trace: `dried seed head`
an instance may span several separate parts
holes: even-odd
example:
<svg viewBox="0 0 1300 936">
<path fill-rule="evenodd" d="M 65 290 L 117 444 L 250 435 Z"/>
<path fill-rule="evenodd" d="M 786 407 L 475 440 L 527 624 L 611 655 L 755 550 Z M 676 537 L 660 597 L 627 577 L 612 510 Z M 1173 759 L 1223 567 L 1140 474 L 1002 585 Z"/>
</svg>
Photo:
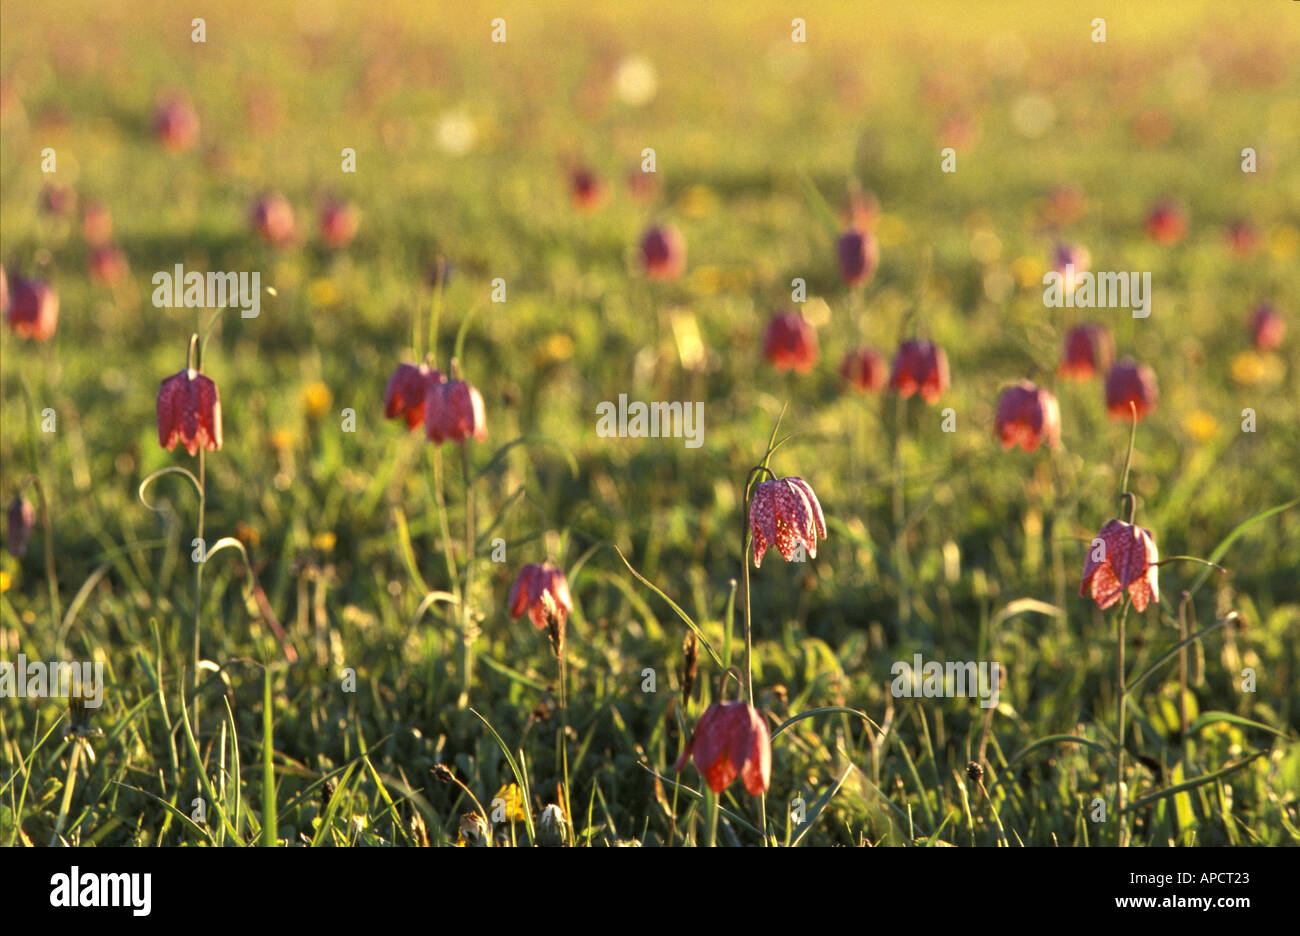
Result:
<svg viewBox="0 0 1300 936">
<path fill-rule="evenodd" d="M 431 769 L 432 774 L 439 782 L 448 783 L 454 779 L 453 773 L 449 767 L 444 764 L 439 763 L 434 765 Z"/>
<path fill-rule="evenodd" d="M 966 773 L 969 780 L 974 783 L 979 783 L 983 781 L 984 771 L 982 765 L 977 761 L 973 761 L 967 764 Z"/>
</svg>

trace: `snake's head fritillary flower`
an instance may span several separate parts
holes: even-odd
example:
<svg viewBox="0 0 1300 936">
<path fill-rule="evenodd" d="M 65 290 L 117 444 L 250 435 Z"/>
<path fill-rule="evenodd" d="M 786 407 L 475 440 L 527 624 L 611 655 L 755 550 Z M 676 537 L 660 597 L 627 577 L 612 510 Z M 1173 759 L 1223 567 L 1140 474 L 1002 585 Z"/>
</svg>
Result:
<svg viewBox="0 0 1300 936">
<path fill-rule="evenodd" d="M 1226 234 L 1227 243 L 1232 252 L 1239 257 L 1245 257 L 1251 255 L 1258 249 L 1260 242 L 1259 230 L 1247 220 L 1239 219 L 1231 223 Z"/>
<path fill-rule="evenodd" d="M 756 796 L 765 794 L 770 785 L 771 759 L 770 733 L 763 717 L 752 705 L 742 701 L 714 703 L 705 710 L 675 767 L 679 773 L 693 757 L 695 765 L 715 794 L 722 793 L 739 775 L 747 791 Z"/>
<path fill-rule="evenodd" d="M 1116 363 L 1107 374 L 1105 387 L 1107 412 L 1115 419 L 1131 419 L 1130 402 L 1134 405 L 1139 420 L 1155 408 L 1158 397 L 1158 390 L 1155 375 L 1151 368 L 1128 359 L 1124 359 Z"/>
<path fill-rule="evenodd" d="M 657 225 L 649 228 L 644 234 L 640 243 L 640 255 L 643 268 L 649 279 L 665 281 L 677 279 L 685 269 L 686 245 L 683 237 L 676 227 L 669 225 Z"/>
<path fill-rule="evenodd" d="M 658 192 L 659 186 L 656 173 L 643 170 L 640 163 L 628 171 L 626 178 L 627 186 L 633 197 L 643 201 L 651 198 Z"/>
<path fill-rule="evenodd" d="M 1025 380 L 1002 391 L 998 401 L 994 428 L 1005 450 L 1019 444 L 1026 452 L 1033 452 L 1044 440 L 1052 449 L 1059 443 L 1059 408 L 1055 395 Z"/>
<path fill-rule="evenodd" d="M 1066 292 L 1073 292 L 1082 281 L 1082 274 L 1089 270 L 1091 261 L 1090 254 L 1087 249 L 1078 244 L 1058 243 L 1054 248 L 1051 259 L 1051 269 L 1062 277 L 1062 289 Z"/>
<path fill-rule="evenodd" d="M 197 138 L 199 131 L 199 122 L 198 115 L 187 101 L 180 97 L 171 97 L 161 103 L 155 111 L 153 127 L 155 135 L 166 150 L 170 152 L 181 152 L 190 148 Z"/>
<path fill-rule="evenodd" d="M 319 228 L 322 241 L 331 248 L 342 248 L 347 246 L 355 237 L 359 224 L 359 214 L 352 205 L 330 197 L 322 204 L 319 217 Z"/>
<path fill-rule="evenodd" d="M 907 397 L 918 392 L 927 403 L 934 404 L 948 387 L 949 379 L 948 363 L 945 353 L 931 342 L 920 340 L 908 340 L 901 344 L 893 360 L 890 381 L 891 387 L 902 396 Z"/>
<path fill-rule="evenodd" d="M 483 399 L 476 388 L 464 381 L 457 380 L 431 382 L 426 395 L 425 425 L 428 439 L 437 444 L 449 441 L 461 443 L 471 438 L 482 442 L 486 437 L 485 414 Z"/>
<path fill-rule="evenodd" d="M 1166 200 L 1156 204 L 1147 216 L 1145 227 L 1148 237 L 1155 242 L 1164 245 L 1173 244 L 1182 239 L 1186 232 L 1187 222 L 1185 213 L 1177 203 Z"/>
<path fill-rule="evenodd" d="M 106 246 L 111 239 L 113 230 L 113 223 L 111 214 L 105 206 L 95 201 L 87 201 L 84 205 L 82 211 L 82 227 L 83 237 L 90 246 Z"/>
<path fill-rule="evenodd" d="M 428 392 L 432 386 L 446 379 L 441 372 L 423 363 L 418 365 L 401 363 L 390 377 L 385 394 L 385 416 L 388 420 L 404 415 L 409 429 L 413 429 L 425 420 Z"/>
<path fill-rule="evenodd" d="M 1042 220 L 1047 224 L 1059 227 L 1076 221 L 1086 213 L 1087 209 L 1086 197 L 1082 187 L 1075 183 L 1066 183 L 1055 186 L 1048 194 L 1042 211 Z"/>
<path fill-rule="evenodd" d="M 749 511 L 750 526 L 753 538 L 753 556 L 755 567 L 761 567 L 761 560 L 771 544 L 775 545 L 785 561 L 791 561 L 798 546 L 802 545 L 810 558 L 815 558 L 818 539 L 825 539 L 827 535 L 824 516 L 816 495 L 806 481 L 798 477 L 788 477 L 759 483 L 755 487 Z"/>
<path fill-rule="evenodd" d="M 219 450 L 222 445 L 222 428 L 221 409 L 217 386 L 209 377 L 190 368 L 162 380 L 157 399 L 157 414 L 160 445 L 170 452 L 180 441 L 192 457 L 202 447 L 208 450 Z"/>
<path fill-rule="evenodd" d="M 584 166 L 579 166 L 570 170 L 569 178 L 571 198 L 575 209 L 583 213 L 595 211 L 604 204 L 607 194 L 607 189 L 604 183 L 592 169 Z"/>
<path fill-rule="evenodd" d="M 13 557 L 22 557 L 35 524 L 36 515 L 34 505 L 20 494 L 16 494 L 7 511 L 7 524 L 6 549 Z"/>
<path fill-rule="evenodd" d="M 1058 372 L 1063 377 L 1080 381 L 1090 379 L 1097 374 L 1108 370 L 1113 359 L 1114 345 L 1110 332 L 1102 324 L 1088 323 L 1073 328 L 1067 335 Z"/>
<path fill-rule="evenodd" d="M 1137 612 L 1143 612 L 1151 601 L 1158 602 L 1158 551 L 1152 534 L 1146 529 L 1115 519 L 1106 524 L 1089 546 L 1079 594 L 1093 599 L 1102 610 L 1118 602 L 1126 590 Z"/>
<path fill-rule="evenodd" d="M 865 231 L 873 230 L 880 212 L 880 205 L 878 199 L 873 193 L 854 186 L 849 191 L 842 214 L 842 218 L 847 228 Z"/>
<path fill-rule="evenodd" d="M 1256 348 L 1261 351 L 1268 351 L 1276 349 L 1282 342 L 1286 328 L 1286 323 L 1281 315 L 1272 305 L 1262 304 L 1253 309 L 1250 326 L 1253 341 Z"/>
<path fill-rule="evenodd" d="M 56 217 L 61 217 L 72 212 L 76 204 L 76 193 L 70 187 L 57 183 L 48 183 L 42 190 L 40 197 L 40 207 L 43 213 Z"/>
<path fill-rule="evenodd" d="M 886 364 L 882 356 L 872 349 L 863 347 L 849 351 L 842 360 L 839 372 L 841 377 L 851 386 L 861 393 L 879 391 L 885 384 L 888 374 Z"/>
<path fill-rule="evenodd" d="M 563 572 L 551 562 L 541 564 L 529 563 L 523 567 L 509 591 L 507 603 L 511 617 L 516 619 L 526 612 L 533 624 L 540 628 L 546 628 L 550 620 L 554 618 L 564 621 L 572 610 L 572 601 L 568 585 Z"/>
<path fill-rule="evenodd" d="M 7 316 L 8 325 L 17 335 L 39 341 L 49 340 L 54 334 L 57 326 L 59 303 L 57 294 L 50 284 L 39 281 L 29 280 L 15 275 L 12 285 Z"/>
<path fill-rule="evenodd" d="M 128 271 L 128 263 L 125 253 L 113 244 L 93 248 L 89 257 L 90 275 L 97 282 L 112 286 L 124 279 Z"/>
<path fill-rule="evenodd" d="M 778 371 L 793 370 L 799 373 L 807 373 L 817 360 L 818 348 L 815 330 L 800 314 L 792 312 L 784 312 L 776 315 L 770 322 L 766 332 L 764 344 L 764 356 Z"/>
<path fill-rule="evenodd" d="M 283 246 L 291 242 L 295 235 L 295 225 L 292 207 L 284 197 L 277 193 L 268 193 L 259 197 L 254 204 L 251 215 L 253 225 L 259 236 L 267 243 L 273 246 Z"/>
<path fill-rule="evenodd" d="M 847 285 L 854 286 L 864 283 L 872 277 L 878 264 L 879 256 L 878 244 L 874 236 L 865 229 L 854 227 L 844 232 L 837 241 L 837 257 L 843 279 Z"/>
</svg>

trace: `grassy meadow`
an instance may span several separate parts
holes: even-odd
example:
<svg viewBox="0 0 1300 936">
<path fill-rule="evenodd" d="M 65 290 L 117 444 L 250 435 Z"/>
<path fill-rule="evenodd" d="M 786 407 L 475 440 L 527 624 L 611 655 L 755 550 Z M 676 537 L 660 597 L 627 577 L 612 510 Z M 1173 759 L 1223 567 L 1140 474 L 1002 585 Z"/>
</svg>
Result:
<svg viewBox="0 0 1300 936">
<path fill-rule="evenodd" d="M 103 663 L 103 705 L 83 711 L 61 699 L 0 699 L 0 843 L 8 845 L 472 845 L 480 812 L 496 844 L 704 845 L 838 845 L 1300 845 L 1300 277 L 1300 15 L 1291 3 L 946 3 L 359 3 L 211 2 L 206 13 L 163 3 L 5 0 L 0 10 L 0 263 L 58 291 L 58 330 L 43 342 L 1 329 L 0 501 L 26 496 L 36 517 L 24 555 L 0 554 L 0 659 Z M 808 481 L 827 519 L 815 558 L 749 565 L 753 701 L 771 736 L 771 786 L 761 800 L 736 782 L 714 799 L 695 766 L 673 767 L 706 707 L 743 690 L 746 483 L 775 440 L 771 470 Z M 1119 718 L 1118 616 L 1079 594 L 1087 548 L 1120 505 L 1131 421 L 1107 415 L 1102 382 L 1057 376 L 1065 333 L 1086 320 L 1108 327 L 1117 352 L 1154 370 L 1159 404 L 1137 424 L 1127 486 L 1163 557 L 1199 557 L 1160 565 L 1160 602 L 1125 616 L 1125 718 Z M 428 353 L 482 392 L 487 439 L 437 446 L 383 412 L 389 374 Z M 224 444 L 200 458 L 158 445 L 159 382 L 182 370 L 197 332 L 204 372 L 219 386 Z M 1057 243 L 1082 244 L 1095 271 L 1150 271 L 1152 310 L 1044 308 L 1043 280 Z M 845 388 L 840 358 L 863 345 L 889 360 L 915 334 L 945 350 L 951 381 L 937 402 Z M 175 268 L 260 272 L 260 312 L 155 305 L 153 275 Z M 562 671 L 546 631 L 511 615 L 507 595 L 521 567 L 551 559 L 573 593 Z M 1060 447 L 1004 450 L 993 430 L 999 391 L 1026 378 L 1059 400 Z M 996 660 L 1006 672 L 996 706 L 968 697 L 899 697 L 895 664 Z M 701 442 L 599 435 L 597 406 L 629 400 L 702 402 Z M 872 194 L 879 265 L 865 285 L 845 285 L 835 249 L 854 187 Z M 768 320 L 793 308 L 815 329 L 819 354 L 808 372 L 777 371 L 763 356 Z M 637 245 L 650 224 L 675 225 L 687 246 L 680 278 L 647 278 Z M 93 278 L 86 205 L 106 207 L 126 270 Z M 200 121 L 196 139 L 172 152 L 157 139 L 154 111 L 168 97 L 187 100 Z M 295 236 L 274 246 L 249 221 L 254 201 L 274 191 L 293 207 Z M 328 197 L 356 211 L 356 238 L 328 247 L 316 219 Z M 1165 198 L 1182 207 L 1187 232 L 1171 244 L 1147 236 L 1148 212 Z M 1291 326 L 1276 348 L 1252 344 L 1250 310 L 1267 301 Z M 596 210 L 577 210 L 568 173 L 582 165 L 605 187 Z M 554 802 L 566 821 L 543 829 L 543 810 Z M 194 537 L 222 547 L 195 563 Z M 1117 814 L 1117 750 L 1126 806 Z"/>
</svg>

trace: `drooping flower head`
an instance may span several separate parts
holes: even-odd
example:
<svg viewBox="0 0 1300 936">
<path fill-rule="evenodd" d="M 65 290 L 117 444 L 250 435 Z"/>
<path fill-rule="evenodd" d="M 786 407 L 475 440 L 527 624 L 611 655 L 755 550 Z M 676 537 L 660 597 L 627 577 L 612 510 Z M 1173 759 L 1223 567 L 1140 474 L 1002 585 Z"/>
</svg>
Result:
<svg viewBox="0 0 1300 936">
<path fill-rule="evenodd" d="M 516 619 L 526 612 L 533 624 L 540 628 L 546 628 L 551 618 L 565 619 L 572 610 L 572 600 L 565 576 L 557 566 L 548 561 L 540 564 L 530 563 L 523 567 L 509 591 L 507 603 L 512 618 Z"/>
<path fill-rule="evenodd" d="M 1107 411 L 1113 419 L 1131 419 L 1130 402 L 1134 405 L 1139 420 L 1155 408 L 1158 397 L 1158 390 L 1155 375 L 1151 368 L 1128 359 L 1124 359 L 1116 363 L 1107 374 L 1105 387 Z"/>
<path fill-rule="evenodd" d="M 766 331 L 764 343 L 764 357 L 779 371 L 793 370 L 798 373 L 807 373 L 817 360 L 818 348 L 815 330 L 802 316 L 794 312 L 782 312 L 773 317 Z"/>
<path fill-rule="evenodd" d="M 1273 350 L 1281 345 L 1287 325 L 1281 314 L 1271 305 L 1266 303 L 1256 306 L 1252 313 L 1250 328 L 1254 345 L 1260 352 Z"/>
<path fill-rule="evenodd" d="M 597 210 L 604 204 L 607 194 L 607 188 L 595 171 L 585 166 L 576 166 L 569 171 L 570 192 L 574 208 L 583 214 Z"/>
<path fill-rule="evenodd" d="M 357 211 L 352 205 L 333 198 L 327 198 L 321 206 L 319 217 L 319 228 L 322 241 L 330 248 L 342 248 L 347 246 L 355 237 L 359 224 L 359 216 Z"/>
<path fill-rule="evenodd" d="M 755 567 L 761 567 L 762 558 L 771 545 L 775 545 L 785 561 L 793 561 L 797 547 L 802 546 L 810 557 L 815 558 L 818 540 L 827 538 L 825 520 L 818 500 L 809 485 L 801 477 L 789 477 L 757 483 L 754 488 L 753 498 L 749 508 L 749 518 L 753 541 L 753 556 Z"/>
<path fill-rule="evenodd" d="M 89 259 L 90 272 L 91 278 L 97 282 L 109 285 L 115 285 L 126 277 L 128 270 L 128 263 L 125 253 L 118 247 L 110 245 L 92 248 Z"/>
<path fill-rule="evenodd" d="M 642 266 L 649 279 L 665 281 L 677 279 L 685 269 L 686 245 L 683 237 L 676 227 L 669 225 L 651 226 L 644 234 L 640 244 L 640 251 Z"/>
<path fill-rule="evenodd" d="M 39 341 L 49 340 L 54 334 L 57 326 L 59 306 L 58 296 L 52 286 L 44 282 L 31 280 L 15 275 L 12 284 L 7 319 L 9 326 L 17 335 Z"/>
<path fill-rule="evenodd" d="M 217 385 L 208 377 L 190 367 L 162 381 L 157 398 L 157 414 L 160 445 L 170 452 L 180 441 L 192 457 L 201 446 L 207 450 L 216 450 L 222 447 L 222 428 L 221 409 Z"/>
<path fill-rule="evenodd" d="M 918 392 L 927 403 L 934 404 L 947 388 L 949 381 L 948 363 L 944 352 L 931 342 L 920 340 L 908 340 L 901 344 L 893 360 L 890 382 L 891 387 L 901 395 L 906 397 Z"/>
<path fill-rule="evenodd" d="M 260 237 L 267 243 L 273 246 L 284 246 L 291 242 L 295 235 L 295 224 L 292 206 L 281 194 L 272 192 L 262 195 L 255 201 L 251 215 L 253 226 Z"/>
<path fill-rule="evenodd" d="M 1108 329 L 1104 326 L 1096 323 L 1087 323 L 1074 328 L 1068 333 L 1063 348 L 1062 358 L 1057 372 L 1066 379 L 1087 380 L 1108 370 L 1113 359 L 1114 349 L 1113 340 Z"/>
<path fill-rule="evenodd" d="M 15 557 L 22 557 L 35 524 L 36 516 L 34 506 L 18 492 L 10 504 L 7 513 L 6 550 Z"/>
<path fill-rule="evenodd" d="M 1026 380 L 1004 389 L 998 400 L 995 422 L 995 432 L 1000 439 L 1004 449 L 1009 449 L 1018 444 L 1027 452 L 1033 452 L 1044 440 L 1054 449 L 1059 441 L 1059 407 L 1054 395 Z"/>
<path fill-rule="evenodd" d="M 693 733 L 675 767 L 679 773 L 693 757 L 695 765 L 715 794 L 723 792 L 739 775 L 747 791 L 756 796 L 765 794 L 770 785 L 771 759 L 770 733 L 762 715 L 751 705 L 742 701 L 715 703 L 709 706 L 700 718 Z"/>
<path fill-rule="evenodd" d="M 1154 206 L 1148 215 L 1145 225 L 1146 232 L 1149 238 L 1159 244 L 1168 245 L 1178 242 L 1186 234 L 1187 222 L 1185 212 L 1176 202 L 1164 200 Z"/>
<path fill-rule="evenodd" d="M 56 217 L 61 217 L 70 213 L 74 210 L 77 200 L 76 192 L 68 186 L 57 183 L 47 183 L 41 191 L 39 202 L 42 213 Z"/>
<path fill-rule="evenodd" d="M 461 379 L 431 382 L 426 393 L 425 422 L 427 438 L 438 445 L 447 441 L 462 443 L 470 438 L 482 442 L 486 437 L 485 412 L 482 396 L 476 388 Z"/>
<path fill-rule="evenodd" d="M 1089 546 L 1079 594 L 1093 599 L 1102 610 L 1118 602 L 1126 590 L 1136 611 L 1143 612 L 1151 601 L 1158 602 L 1158 551 L 1152 534 L 1146 529 L 1115 519 L 1106 524 Z"/>
<path fill-rule="evenodd" d="M 874 273 L 879 261 L 879 252 L 878 243 L 873 235 L 864 228 L 853 227 L 845 231 L 837 241 L 837 257 L 843 279 L 847 285 L 854 286 L 867 282 Z"/>
<path fill-rule="evenodd" d="M 418 364 L 401 363 L 394 371 L 387 385 L 384 402 L 386 419 L 393 419 L 404 415 L 409 429 L 413 429 L 425 420 L 427 395 L 432 385 L 444 381 L 445 377 L 441 372 L 424 363 Z"/>
<path fill-rule="evenodd" d="M 199 118 L 191 105 L 184 98 L 173 96 L 163 101 L 155 111 L 153 126 L 155 135 L 166 150 L 170 152 L 181 152 L 190 148 L 198 136 L 199 130 Z"/>
<path fill-rule="evenodd" d="M 888 374 L 884 358 L 871 348 L 862 347 L 847 352 L 841 363 L 839 371 L 841 377 L 851 386 L 861 393 L 868 392 L 876 392 L 884 387 Z"/>
<path fill-rule="evenodd" d="M 1090 254 L 1082 245 L 1067 243 L 1058 243 L 1054 248 L 1051 258 L 1051 269 L 1062 277 L 1061 285 L 1064 292 L 1071 293 L 1082 283 L 1082 274 L 1089 270 L 1091 261 Z"/>
</svg>

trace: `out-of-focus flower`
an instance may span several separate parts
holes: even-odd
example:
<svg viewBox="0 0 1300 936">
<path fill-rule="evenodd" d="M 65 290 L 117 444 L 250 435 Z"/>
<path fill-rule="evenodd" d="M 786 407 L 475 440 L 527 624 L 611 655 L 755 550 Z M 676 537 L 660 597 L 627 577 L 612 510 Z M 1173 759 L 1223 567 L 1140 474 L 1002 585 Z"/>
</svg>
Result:
<svg viewBox="0 0 1300 936">
<path fill-rule="evenodd" d="M 1042 219 L 1045 223 L 1059 227 L 1068 225 L 1076 221 L 1086 213 L 1087 207 L 1086 198 L 1083 190 L 1078 184 L 1066 183 L 1055 187 L 1047 196 L 1042 211 Z"/>
<path fill-rule="evenodd" d="M 920 340 L 908 340 L 901 344 L 893 360 L 890 381 L 891 387 L 902 396 L 906 397 L 918 392 L 927 403 L 934 404 L 948 387 L 949 373 L 947 358 L 943 351 L 931 342 Z"/>
<path fill-rule="evenodd" d="M 19 493 L 15 495 L 7 511 L 7 524 L 6 549 L 13 557 L 21 557 L 24 553 L 34 527 L 36 517 L 34 505 Z"/>
<path fill-rule="evenodd" d="M 851 386 L 861 393 L 878 391 L 884 387 L 888 376 L 887 366 L 882 356 L 871 348 L 863 347 L 848 351 L 842 361 L 839 371 L 841 377 Z"/>
<path fill-rule="evenodd" d="M 867 282 L 873 275 L 879 261 L 879 249 L 875 238 L 866 230 L 851 228 L 842 234 L 837 243 L 837 256 L 842 276 L 847 285 L 854 286 Z"/>
<path fill-rule="evenodd" d="M 199 133 L 199 118 L 191 105 L 184 98 L 173 96 L 163 101 L 154 112 L 154 134 L 168 152 L 183 152 L 193 145 Z"/>
<path fill-rule="evenodd" d="M 409 429 L 413 429 L 425 420 L 427 395 L 433 384 L 442 382 L 446 379 L 441 372 L 422 363 L 418 365 L 401 363 L 390 377 L 385 394 L 385 417 L 389 420 L 404 415 Z"/>
<path fill-rule="evenodd" d="M 1271 305 L 1266 303 L 1256 306 L 1252 312 L 1250 328 L 1254 345 L 1259 351 L 1271 351 L 1280 346 L 1285 334 L 1286 324 L 1281 314 Z"/>
<path fill-rule="evenodd" d="M 1283 378 L 1285 369 L 1279 357 L 1254 350 L 1246 350 L 1233 355 L 1230 364 L 1230 371 L 1233 381 L 1244 386 L 1252 386 L 1258 384 L 1276 384 Z"/>
<path fill-rule="evenodd" d="M 125 253 L 117 247 L 112 245 L 107 245 L 93 248 L 89 257 L 90 275 L 95 281 L 107 285 L 113 285 L 123 280 L 128 273 L 128 263 Z"/>
<path fill-rule="evenodd" d="M 54 335 L 57 325 L 59 306 L 58 295 L 50 284 L 14 275 L 6 320 L 16 335 L 40 341 L 46 341 Z"/>
<path fill-rule="evenodd" d="M 1067 379 L 1086 380 L 1109 369 L 1113 358 L 1114 346 L 1109 330 L 1105 326 L 1095 323 L 1087 323 L 1071 329 L 1066 338 L 1058 373 Z"/>
<path fill-rule="evenodd" d="M 606 186 L 592 169 L 580 165 L 570 170 L 569 177 L 571 198 L 575 209 L 582 213 L 589 213 L 598 209 L 605 203 L 608 192 Z"/>
<path fill-rule="evenodd" d="M 352 205 L 329 197 L 322 205 L 319 217 L 320 236 L 325 244 L 332 248 L 342 248 L 347 246 L 355 237 L 359 224 L 359 214 Z"/>
<path fill-rule="evenodd" d="M 312 539 L 312 547 L 321 552 L 331 552 L 334 548 L 337 542 L 337 537 L 335 533 L 328 531 L 324 531 L 314 535 Z"/>
<path fill-rule="evenodd" d="M 87 243 L 94 247 L 107 246 L 111 239 L 113 230 L 113 223 L 111 214 L 107 208 L 98 202 L 89 201 L 83 206 L 82 217 L 82 224 L 83 236 Z"/>
<path fill-rule="evenodd" d="M 850 188 L 842 215 L 842 220 L 847 228 L 871 232 L 880 213 L 880 204 L 874 193 L 862 189 L 855 185 Z"/>
<path fill-rule="evenodd" d="M 795 312 L 782 312 L 773 317 L 767 329 L 764 342 L 764 357 L 779 371 L 792 370 L 801 374 L 809 371 L 817 360 L 818 348 L 815 330 L 802 316 Z"/>
<path fill-rule="evenodd" d="M 45 185 L 40 196 L 40 208 L 46 214 L 56 217 L 62 217 L 72 212 L 76 204 L 76 194 L 70 187 L 54 182 Z"/>
<path fill-rule="evenodd" d="M 1082 281 L 1082 274 L 1090 269 L 1091 258 L 1086 248 L 1076 244 L 1060 243 L 1054 248 L 1051 259 L 1051 269 L 1062 277 L 1062 289 L 1066 292 L 1073 292 Z"/>
<path fill-rule="evenodd" d="M 1229 247 L 1236 256 L 1243 257 L 1251 255 L 1259 248 L 1262 238 L 1257 228 L 1246 220 L 1238 219 L 1231 223 L 1226 233 L 1226 240 Z"/>
<path fill-rule="evenodd" d="M 1116 363 L 1107 374 L 1105 386 L 1106 408 L 1111 417 L 1117 419 L 1131 419 L 1130 402 L 1135 406 L 1137 418 L 1141 420 L 1148 413 L 1155 409 L 1158 397 L 1158 389 L 1155 375 L 1151 368 L 1128 359 L 1124 359 Z"/>
<path fill-rule="evenodd" d="M 476 388 L 461 379 L 431 383 L 426 394 L 425 425 L 428 439 L 436 444 L 441 444 L 445 441 L 463 443 L 470 438 L 482 442 L 486 437 L 485 411 L 482 396 Z"/>
<path fill-rule="evenodd" d="M 644 234 L 640 243 L 640 255 L 643 268 L 649 279 L 664 281 L 677 279 L 685 269 L 686 255 L 686 245 L 683 237 L 674 225 L 657 225 L 649 228 Z"/>
<path fill-rule="evenodd" d="M 1102 610 L 1116 604 L 1126 589 L 1138 613 L 1144 611 L 1150 602 L 1159 600 L 1158 581 L 1158 551 L 1152 534 L 1146 529 L 1115 519 L 1106 524 L 1089 546 L 1080 591 L 1081 596 L 1090 596 Z"/>
<path fill-rule="evenodd" d="M 657 174 L 643 170 L 639 164 L 628 172 L 626 179 L 628 187 L 633 196 L 639 199 L 648 199 L 656 194 L 659 189 Z"/>
<path fill-rule="evenodd" d="M 995 422 L 995 431 L 1004 449 L 1009 449 L 1018 444 L 1027 452 L 1032 452 L 1045 440 L 1050 448 L 1056 448 L 1059 441 L 1059 409 L 1057 401 L 1052 393 L 1025 380 L 1003 390 L 998 400 Z"/>
<path fill-rule="evenodd" d="M 572 598 L 563 572 L 549 561 L 541 564 L 529 563 L 523 567 L 509 591 L 507 604 L 511 618 L 516 619 L 526 612 L 533 623 L 539 628 L 545 628 L 552 619 L 558 619 L 562 624 L 572 610 Z"/>
<path fill-rule="evenodd" d="M 219 450 L 222 445 L 222 428 L 221 409 L 217 386 L 210 378 L 191 368 L 181 371 L 161 382 L 157 400 L 157 414 L 160 445 L 170 452 L 180 441 L 192 457 L 201 446 L 208 450 Z"/>
<path fill-rule="evenodd" d="M 1149 238 L 1159 244 L 1168 245 L 1176 243 L 1184 237 L 1187 229 L 1187 220 L 1185 212 L 1176 202 L 1165 200 L 1156 204 L 1148 215 L 1144 228 Z"/>
<path fill-rule="evenodd" d="M 1206 442 L 1215 435 L 1219 426 L 1211 414 L 1203 410 L 1196 410 L 1184 417 L 1183 424 L 1184 431 L 1195 440 L 1199 442 Z"/>
<path fill-rule="evenodd" d="M 301 403 L 306 417 L 312 422 L 318 421 L 327 413 L 332 402 L 332 394 L 328 386 L 320 381 L 315 381 L 303 388 L 301 395 Z"/>
<path fill-rule="evenodd" d="M 797 547 L 802 546 L 809 557 L 816 558 L 818 538 L 825 539 L 827 535 L 824 516 L 817 497 L 805 480 L 799 477 L 787 477 L 758 483 L 755 487 L 749 510 L 749 519 L 753 542 L 753 560 L 756 568 L 760 567 L 764 555 L 771 545 L 775 545 L 784 560 L 788 562 L 794 558 Z"/>
<path fill-rule="evenodd" d="M 259 236 L 267 243 L 273 246 L 285 246 L 293 240 L 295 235 L 295 224 L 292 206 L 280 193 L 268 193 L 259 197 L 254 204 L 251 217 L 253 225 Z"/>
<path fill-rule="evenodd" d="M 528 817 L 519 786 L 513 782 L 502 786 L 497 792 L 493 799 L 493 820 L 497 821 L 497 808 L 503 809 L 503 819 L 507 822 L 524 822 Z"/>
<path fill-rule="evenodd" d="M 727 703 L 715 703 L 709 706 L 699 720 L 692 735 L 674 769 L 679 773 L 693 757 L 696 766 L 714 793 L 722 793 L 739 775 L 747 791 L 756 796 L 765 794 L 770 785 L 771 754 L 769 729 L 761 714 L 751 705 L 742 701 Z"/>
</svg>

